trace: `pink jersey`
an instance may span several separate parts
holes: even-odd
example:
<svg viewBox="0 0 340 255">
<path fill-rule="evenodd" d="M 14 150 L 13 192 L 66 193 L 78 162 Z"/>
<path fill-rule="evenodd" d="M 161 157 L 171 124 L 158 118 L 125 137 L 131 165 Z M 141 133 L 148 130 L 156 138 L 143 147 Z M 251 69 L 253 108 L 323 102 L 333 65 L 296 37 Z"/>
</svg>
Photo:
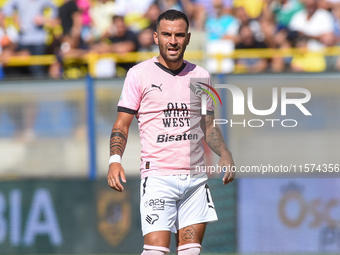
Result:
<svg viewBox="0 0 340 255">
<path fill-rule="evenodd" d="M 200 126 L 201 114 L 201 99 L 202 91 L 195 88 L 200 86 L 193 84 L 193 78 L 200 78 L 205 80 L 205 82 L 210 84 L 210 77 L 208 72 L 202 68 L 189 62 L 185 61 L 182 67 L 174 72 L 161 65 L 158 61 L 156 56 L 135 66 L 129 70 L 127 75 L 118 105 L 118 111 L 126 112 L 131 114 L 135 114 L 138 121 L 141 141 L 141 178 L 149 176 L 166 175 L 190 174 L 190 170 L 194 170 L 196 166 L 202 166 L 204 163 L 204 151 L 202 141 L 204 135 Z M 207 109 L 208 113 L 212 113 L 214 109 L 212 100 L 208 95 L 207 100 Z"/>
</svg>

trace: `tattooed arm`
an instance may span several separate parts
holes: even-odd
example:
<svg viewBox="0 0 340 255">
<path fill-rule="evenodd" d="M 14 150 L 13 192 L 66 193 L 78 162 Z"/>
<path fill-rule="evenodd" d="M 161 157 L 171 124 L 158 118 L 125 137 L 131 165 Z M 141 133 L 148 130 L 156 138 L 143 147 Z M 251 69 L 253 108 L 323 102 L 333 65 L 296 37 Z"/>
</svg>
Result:
<svg viewBox="0 0 340 255">
<path fill-rule="evenodd" d="M 215 119 L 214 115 L 206 115 L 202 116 L 201 125 L 203 131 L 205 135 L 205 140 L 207 144 L 217 155 L 221 157 L 219 161 L 219 166 L 227 168 L 228 171 L 225 172 L 223 179 L 223 184 L 227 184 L 233 181 L 235 177 L 235 173 L 229 170 L 234 166 L 232 155 L 227 146 L 224 140 L 222 133 L 218 127 L 213 125 Z"/>
<path fill-rule="evenodd" d="M 124 151 L 126 146 L 129 128 L 133 119 L 134 115 L 122 112 L 119 112 L 117 119 L 112 129 L 110 141 L 110 156 L 117 154 L 123 156 Z M 126 179 L 124 170 L 120 163 L 112 163 L 109 165 L 108 176 L 107 174 L 108 185 L 115 190 L 121 192 L 125 189 L 124 188 L 121 183 L 120 180 L 125 183 Z"/>
<path fill-rule="evenodd" d="M 127 136 L 128 136 L 126 132 L 124 132 L 122 128 L 113 126 L 110 138 L 110 156 L 117 154 L 121 156 L 122 156 L 126 146 L 127 140 Z"/>
</svg>

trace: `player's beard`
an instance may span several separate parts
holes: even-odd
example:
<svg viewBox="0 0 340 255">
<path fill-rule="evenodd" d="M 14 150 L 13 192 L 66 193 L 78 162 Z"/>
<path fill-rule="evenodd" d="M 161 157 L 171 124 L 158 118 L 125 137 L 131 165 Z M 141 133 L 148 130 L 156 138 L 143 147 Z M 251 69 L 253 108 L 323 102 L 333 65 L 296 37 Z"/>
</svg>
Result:
<svg viewBox="0 0 340 255">
<path fill-rule="evenodd" d="M 186 45 L 185 45 L 182 47 L 178 46 L 176 47 L 178 50 L 178 54 L 171 56 L 169 52 L 168 53 L 168 48 L 176 48 L 174 47 L 167 47 L 160 44 L 159 45 L 160 53 L 162 57 L 165 61 L 169 61 L 170 62 L 175 63 L 179 61 L 183 60 L 184 54 L 186 47 Z"/>
</svg>

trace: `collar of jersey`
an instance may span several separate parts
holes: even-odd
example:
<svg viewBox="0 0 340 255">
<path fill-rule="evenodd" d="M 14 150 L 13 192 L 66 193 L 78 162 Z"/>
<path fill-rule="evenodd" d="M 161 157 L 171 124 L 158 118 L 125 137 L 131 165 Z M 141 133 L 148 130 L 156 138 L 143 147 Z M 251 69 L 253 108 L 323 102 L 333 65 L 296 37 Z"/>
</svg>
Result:
<svg viewBox="0 0 340 255">
<path fill-rule="evenodd" d="M 179 69 L 174 70 L 174 71 L 166 67 L 159 62 L 154 62 L 157 66 L 166 72 L 174 76 L 179 75 L 177 74 L 181 73 L 181 71 L 185 68 L 186 64 L 184 61 L 182 65 Z"/>
</svg>

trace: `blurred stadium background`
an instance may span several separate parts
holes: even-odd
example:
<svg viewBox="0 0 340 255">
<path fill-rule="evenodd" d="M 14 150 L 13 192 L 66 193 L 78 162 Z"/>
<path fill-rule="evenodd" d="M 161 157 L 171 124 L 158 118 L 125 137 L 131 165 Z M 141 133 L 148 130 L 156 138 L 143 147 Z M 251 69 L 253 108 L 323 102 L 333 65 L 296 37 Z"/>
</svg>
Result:
<svg viewBox="0 0 340 255">
<path fill-rule="evenodd" d="M 295 119 L 299 126 L 285 129 L 279 122 L 273 127 L 267 123 L 261 128 L 230 124 L 220 126 L 232 152 L 237 166 L 282 165 L 339 164 L 340 138 L 339 35 L 339 1 L 333 0 L 273 1 L 269 0 L 189 1 L 139 1 L 133 0 L 89 1 L 89 7 L 80 0 L 75 10 L 67 0 L 45 1 L 56 5 L 39 11 L 46 22 L 40 24 L 45 33 L 45 55 L 33 54 L 21 40 L 19 31 L 23 33 L 23 26 L 19 7 L 11 13 L 6 6 L 12 1 L 0 0 L 1 13 L 0 98 L 0 254 L 141 254 L 143 240 L 140 228 L 139 203 L 139 179 L 140 142 L 136 120 L 132 125 L 123 163 L 127 176 L 126 190 L 119 195 L 108 188 L 105 180 L 109 155 L 109 135 L 117 113 L 116 108 L 127 69 L 136 63 L 157 54 L 147 32 L 153 25 L 154 17 L 167 8 L 176 8 L 185 11 L 190 18 L 192 26 L 192 39 L 185 58 L 209 69 L 214 84 L 234 84 L 247 96 L 247 88 L 252 86 L 254 107 L 258 109 L 269 109 L 272 103 L 272 88 L 294 87 L 307 88 L 313 97 L 305 106 L 313 116 L 305 116 L 295 107 L 288 107 L 286 116 L 281 116 L 280 107 L 270 116 L 256 116 L 248 111 L 242 116 L 232 116 L 232 96 L 224 89 L 217 90 L 227 105 L 217 106 L 216 117 L 239 122 L 252 119 Z M 267 175 L 245 176 L 224 187 L 219 176 L 211 176 L 209 183 L 220 221 L 207 226 L 202 254 L 340 254 L 340 182 L 337 176 L 325 172 L 316 176 L 304 173 L 300 175 Z M 311 32 L 288 23 L 300 10 L 320 14 Z M 88 8 L 89 23 L 84 22 L 69 33 L 64 33 L 60 13 L 65 5 L 74 26 Z M 110 24 L 114 15 L 125 18 L 123 26 L 134 34 L 120 41 L 113 30 L 122 24 Z M 128 50 L 117 50 L 119 43 L 126 42 L 136 44 Z M 106 27 L 96 23 L 98 16 L 110 17 Z M 206 161 L 213 166 L 218 158 L 208 151 Z M 33 6 L 40 1 L 19 0 L 17 4 L 30 2 Z M 174 242 L 170 247 L 174 255 Z"/>
</svg>

